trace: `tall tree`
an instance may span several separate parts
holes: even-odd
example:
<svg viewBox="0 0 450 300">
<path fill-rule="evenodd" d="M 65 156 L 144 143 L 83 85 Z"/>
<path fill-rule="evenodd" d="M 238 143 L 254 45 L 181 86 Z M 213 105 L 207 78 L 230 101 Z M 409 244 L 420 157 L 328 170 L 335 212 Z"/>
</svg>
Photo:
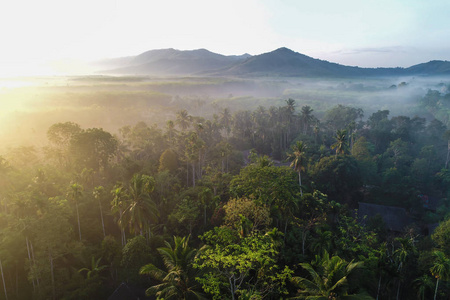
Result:
<svg viewBox="0 0 450 300">
<path fill-rule="evenodd" d="M 152 286 L 145 291 L 148 296 L 154 295 L 159 299 L 204 299 L 200 286 L 196 281 L 196 277 L 200 274 L 199 270 L 193 268 L 194 259 L 198 251 L 189 246 L 189 237 L 173 237 L 173 247 L 170 243 L 165 242 L 166 246 L 157 249 L 163 260 L 166 270 L 161 269 L 152 264 L 147 264 L 140 269 L 140 274 L 144 275 L 148 275 L 161 283 Z"/>
<path fill-rule="evenodd" d="M 76 159 L 77 165 L 80 169 L 87 168 L 91 168 L 97 171 L 101 169 L 105 169 L 108 165 L 110 160 L 116 152 L 118 143 L 115 137 L 113 137 L 110 133 L 98 128 L 91 128 L 81 132 L 73 137 L 70 142 L 70 149 L 72 156 Z"/>
<path fill-rule="evenodd" d="M 190 126 L 192 118 L 188 113 L 187 110 L 184 109 L 178 112 L 177 111 L 176 121 L 177 125 L 184 131 Z"/>
<path fill-rule="evenodd" d="M 336 255 L 331 257 L 325 250 L 322 257 L 316 256 L 316 261 L 313 263 L 300 263 L 300 266 L 308 272 L 311 279 L 300 277 L 293 277 L 292 282 L 301 289 L 298 290 L 298 298 L 303 299 L 334 299 L 338 300 L 351 299 L 374 299 L 366 294 L 348 294 L 350 285 L 348 281 L 348 276 L 355 270 L 362 267 L 363 262 L 347 262 Z"/>
<path fill-rule="evenodd" d="M 78 206 L 79 200 L 82 195 L 83 188 L 80 184 L 76 183 L 73 183 L 70 187 L 69 196 L 74 203 L 75 203 L 76 209 L 78 226 L 79 236 L 80 242 L 82 238 L 80 222 L 79 210 Z"/>
<path fill-rule="evenodd" d="M 336 157 L 339 153 L 340 154 L 342 155 L 346 153 L 348 149 L 347 136 L 347 131 L 345 130 L 337 130 L 334 139 L 337 141 L 330 147 L 333 149 L 335 149 L 336 153 Z"/>
<path fill-rule="evenodd" d="M 104 237 L 106 237 L 106 234 L 104 221 L 103 214 L 103 210 L 101 202 L 102 195 L 104 194 L 104 190 L 103 186 L 99 186 L 94 188 L 93 194 L 94 198 L 98 201 L 100 212 L 102 227 L 102 229 Z"/>
<path fill-rule="evenodd" d="M 447 258 L 443 252 L 439 251 L 435 251 L 433 254 L 435 260 L 432 267 L 431 266 L 430 270 L 433 276 L 437 279 L 436 284 L 434 296 L 434 300 L 436 300 L 439 283 L 440 280 L 447 281 L 450 279 L 450 259 Z"/>
<path fill-rule="evenodd" d="M 293 167 L 296 172 L 298 173 L 299 179 L 299 183 L 301 196 L 303 196 L 302 185 L 301 175 L 301 171 L 304 171 L 305 169 L 304 163 L 305 153 L 307 146 L 301 141 L 297 141 L 295 145 L 292 146 L 292 153 L 288 153 L 288 157 L 292 160 L 291 163 L 290 167 Z"/>
<path fill-rule="evenodd" d="M 145 231 L 149 229 L 151 221 L 156 221 L 159 215 L 159 213 L 153 201 L 151 200 L 150 195 L 154 188 L 154 179 L 147 175 L 135 174 L 130 182 L 127 195 L 128 200 L 128 204 L 122 216 L 123 221 L 129 228 L 130 232 L 143 235 Z"/>
<path fill-rule="evenodd" d="M 447 147 L 447 154 L 446 158 L 445 167 L 447 170 L 450 159 L 450 130 L 447 130 L 444 134 L 444 138 L 446 139 L 448 144 Z"/>
<path fill-rule="evenodd" d="M 311 124 L 314 119 L 314 116 L 312 115 L 313 109 L 311 109 L 311 107 L 307 105 L 306 105 L 301 108 L 301 113 L 300 118 L 302 123 L 303 133 L 304 134 L 308 134 Z"/>
<path fill-rule="evenodd" d="M 111 202 L 111 210 L 113 214 L 114 214 L 118 213 L 118 217 L 117 220 L 121 233 L 121 240 L 122 246 L 125 246 L 126 242 L 125 227 L 125 225 L 122 218 L 124 210 L 126 207 L 126 191 L 123 186 L 119 185 L 116 185 L 111 191 L 112 196 L 113 194 L 113 199 Z"/>
</svg>

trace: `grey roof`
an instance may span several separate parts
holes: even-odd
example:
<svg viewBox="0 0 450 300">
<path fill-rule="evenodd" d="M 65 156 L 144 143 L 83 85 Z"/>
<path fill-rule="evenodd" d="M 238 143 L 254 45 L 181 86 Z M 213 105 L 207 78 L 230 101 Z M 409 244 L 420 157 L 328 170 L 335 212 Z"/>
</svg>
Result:
<svg viewBox="0 0 450 300">
<path fill-rule="evenodd" d="M 421 199 L 423 207 L 430 210 L 436 211 L 436 210 L 440 203 L 440 199 L 430 196 L 421 194 L 421 195 L 417 196 Z"/>
<path fill-rule="evenodd" d="M 130 286 L 124 282 L 122 282 L 119 287 L 115 290 L 113 294 L 108 297 L 108 300 L 139 300 L 148 299 L 145 295 L 145 290 L 135 288 Z"/>
<path fill-rule="evenodd" d="M 411 224 L 412 222 L 410 218 L 406 213 L 406 209 L 402 208 L 390 206 L 386 206 L 359 202 L 359 206 L 358 215 L 362 223 L 366 221 L 362 218 L 365 216 L 368 218 L 374 217 L 378 214 L 381 216 L 386 225 L 386 229 L 393 231 L 399 232 L 403 232 L 407 226 Z"/>
</svg>

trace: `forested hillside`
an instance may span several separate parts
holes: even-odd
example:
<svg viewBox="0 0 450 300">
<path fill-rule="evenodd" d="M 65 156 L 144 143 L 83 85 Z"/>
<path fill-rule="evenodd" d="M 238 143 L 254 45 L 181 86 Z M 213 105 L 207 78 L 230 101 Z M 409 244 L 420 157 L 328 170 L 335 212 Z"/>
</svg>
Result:
<svg viewBox="0 0 450 300">
<path fill-rule="evenodd" d="M 163 299 L 274 299 L 317 297 L 344 299 L 352 295 L 359 299 L 447 299 L 450 289 L 450 201 L 448 98 L 445 93 L 431 90 L 416 103 L 429 117 L 391 115 L 389 110 L 379 110 L 366 116 L 362 108 L 338 104 L 318 115 L 310 105 L 298 105 L 296 100 L 286 99 L 278 106 L 260 106 L 253 110 L 231 110 L 225 106 L 210 117 L 200 116 L 193 110 L 179 109 L 164 125 L 138 122 L 121 127 L 116 133 L 97 127 L 87 128 L 65 120 L 47 128 L 45 146 L 12 146 L 0 157 L 0 243 L 1 299 L 107 299 L 122 284 L 128 292 Z M 377 213 L 367 217 L 358 212 L 368 205 L 378 208 Z M 403 223 L 386 215 L 395 208 L 404 214 Z"/>
</svg>

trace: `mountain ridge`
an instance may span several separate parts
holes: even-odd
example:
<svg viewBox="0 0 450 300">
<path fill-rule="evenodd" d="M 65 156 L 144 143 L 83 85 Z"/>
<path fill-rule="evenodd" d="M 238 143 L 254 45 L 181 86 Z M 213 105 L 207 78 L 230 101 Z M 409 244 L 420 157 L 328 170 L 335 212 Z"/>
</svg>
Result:
<svg viewBox="0 0 450 300">
<path fill-rule="evenodd" d="M 446 61 L 436 60 L 411 66 L 407 68 L 398 67 L 394 68 L 365 68 L 354 66 L 348 66 L 314 58 L 294 51 L 285 47 L 281 47 L 272 51 L 253 56 L 248 54 L 238 55 L 224 55 L 212 52 L 206 49 L 184 50 L 177 50 L 173 48 L 149 50 L 138 55 L 111 59 L 98 62 L 96 66 L 104 68 L 100 73 L 109 74 L 132 75 L 179 76 L 211 76 L 264 77 L 268 76 L 285 77 L 321 77 L 396 76 L 421 76 L 450 75 L 450 62 Z"/>
</svg>

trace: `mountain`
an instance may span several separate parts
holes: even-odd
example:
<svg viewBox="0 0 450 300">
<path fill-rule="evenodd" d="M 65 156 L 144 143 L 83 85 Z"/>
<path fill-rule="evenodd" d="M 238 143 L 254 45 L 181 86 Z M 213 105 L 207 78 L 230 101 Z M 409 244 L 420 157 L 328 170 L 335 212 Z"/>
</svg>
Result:
<svg viewBox="0 0 450 300">
<path fill-rule="evenodd" d="M 169 49 L 151 50 L 134 57 L 118 59 L 109 61 L 115 67 L 103 72 L 105 73 L 116 74 L 151 75 L 193 75 L 205 72 L 227 68 L 247 59 L 250 55 L 246 54 L 238 56 L 227 56 L 211 52 L 205 49 L 201 49 L 185 51 L 176 50 L 171 48 Z M 104 60 L 103 65 L 105 65 L 109 62 Z M 119 64 L 114 65 L 115 62 Z"/>
<path fill-rule="evenodd" d="M 416 74 L 418 75 L 422 75 L 426 76 L 427 75 L 431 76 L 436 75 L 450 75 L 450 62 L 446 61 L 442 61 L 434 60 L 429 62 L 415 65 L 410 67 L 406 69 L 407 72 L 414 75 Z"/>
<path fill-rule="evenodd" d="M 344 77 L 367 76 L 377 76 L 400 75 L 405 71 L 400 68 L 365 68 L 346 66 L 322 60 L 312 58 L 308 56 L 298 53 L 286 48 L 280 48 L 274 51 L 251 57 L 244 62 L 234 66 L 222 72 L 224 74 L 229 75 L 246 76 L 250 75 L 255 76 L 285 76 L 308 77 Z"/>
<path fill-rule="evenodd" d="M 432 61 L 407 68 L 364 68 L 348 66 L 313 58 L 286 48 L 280 48 L 270 52 L 253 56 L 246 54 L 238 56 L 227 56 L 211 52 L 205 49 L 183 51 L 172 49 L 151 50 L 133 57 L 125 57 L 102 61 L 97 64 L 108 71 L 101 71 L 106 74 L 180 76 L 194 75 L 209 76 L 237 76 L 241 77 L 250 76 L 303 77 L 355 77 L 362 76 L 366 77 L 377 76 L 412 76 L 421 75 L 425 76 L 442 75 L 450 75 L 450 62 L 444 61 Z"/>
</svg>

